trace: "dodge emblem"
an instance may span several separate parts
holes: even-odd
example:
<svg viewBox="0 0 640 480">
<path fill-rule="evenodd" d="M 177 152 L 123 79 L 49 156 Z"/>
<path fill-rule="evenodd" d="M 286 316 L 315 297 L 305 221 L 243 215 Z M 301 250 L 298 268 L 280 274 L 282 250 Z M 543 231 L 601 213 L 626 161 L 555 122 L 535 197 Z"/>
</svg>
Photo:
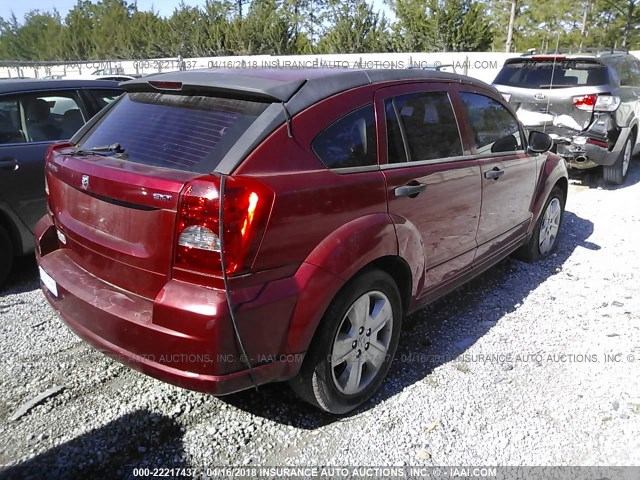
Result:
<svg viewBox="0 0 640 480">
<path fill-rule="evenodd" d="M 81 182 L 82 188 L 86 190 L 89 188 L 89 176 L 87 175 L 82 175 Z"/>
</svg>

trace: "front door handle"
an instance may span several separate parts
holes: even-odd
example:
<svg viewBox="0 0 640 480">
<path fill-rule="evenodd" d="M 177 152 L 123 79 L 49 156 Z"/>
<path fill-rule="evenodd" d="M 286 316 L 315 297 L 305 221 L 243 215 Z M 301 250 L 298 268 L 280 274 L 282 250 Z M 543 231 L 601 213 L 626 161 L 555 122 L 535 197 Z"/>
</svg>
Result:
<svg viewBox="0 0 640 480">
<path fill-rule="evenodd" d="M 1 159 L 0 160 L 0 169 L 5 170 L 14 171 L 18 169 L 19 165 L 16 158 L 6 157 Z"/>
<path fill-rule="evenodd" d="M 413 198 L 417 197 L 420 193 L 426 189 L 427 185 L 419 183 L 409 184 L 397 187 L 394 191 L 396 197 L 409 196 L 407 197 Z"/>
<path fill-rule="evenodd" d="M 505 172 L 497 167 L 495 167 L 491 170 L 487 171 L 483 174 L 486 179 L 491 179 L 498 180 Z"/>
</svg>

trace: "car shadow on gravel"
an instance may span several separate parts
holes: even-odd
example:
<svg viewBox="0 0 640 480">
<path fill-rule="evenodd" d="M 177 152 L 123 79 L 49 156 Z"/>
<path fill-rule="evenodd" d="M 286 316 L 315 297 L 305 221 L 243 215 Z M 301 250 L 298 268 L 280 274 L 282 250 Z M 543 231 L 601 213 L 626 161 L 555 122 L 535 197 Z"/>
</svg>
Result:
<svg viewBox="0 0 640 480">
<path fill-rule="evenodd" d="M 171 466 L 175 470 L 189 467 L 184 458 L 182 437 L 184 432 L 179 424 L 169 417 L 145 410 L 138 410 L 62 444 L 15 466 L 0 468 L 0 479 L 42 479 L 134 478 L 133 468 L 150 468 L 166 466 L 166 462 L 158 463 L 160 458 L 172 458 Z M 171 475 L 183 478 L 188 475 Z M 137 475 L 145 478 L 150 475 Z"/>
<path fill-rule="evenodd" d="M 578 188 L 600 188 L 606 190 L 615 190 L 623 188 L 627 188 L 640 182 L 640 155 L 634 157 L 631 163 L 625 180 L 622 185 L 613 185 L 605 183 L 603 179 L 602 167 L 584 170 L 570 170 L 569 175 L 571 185 Z"/>
<path fill-rule="evenodd" d="M 343 422 L 401 393 L 407 387 L 419 381 L 429 382 L 429 375 L 440 365 L 452 362 L 489 331 L 501 318 L 517 309 L 529 293 L 550 277 L 559 272 L 567 259 L 578 248 L 600 250 L 599 246 L 587 240 L 593 232 L 593 223 L 567 211 L 564 217 L 559 246 L 555 254 L 543 260 L 530 264 L 508 258 L 460 288 L 405 319 L 397 353 L 384 384 L 374 397 L 347 417 L 339 417 L 324 413 L 302 401 L 285 384 L 273 384 L 260 387 L 258 391 L 247 391 L 220 398 L 225 402 L 254 415 L 297 428 L 312 430 L 337 421 Z M 465 373 L 469 367 L 463 363 L 455 363 L 455 367 Z"/>
<path fill-rule="evenodd" d="M 39 277 L 37 264 L 34 255 L 23 256 L 15 259 L 12 269 L 4 285 L 0 286 L 0 299 L 4 296 L 11 294 L 19 294 L 35 290 L 39 288 Z"/>
</svg>

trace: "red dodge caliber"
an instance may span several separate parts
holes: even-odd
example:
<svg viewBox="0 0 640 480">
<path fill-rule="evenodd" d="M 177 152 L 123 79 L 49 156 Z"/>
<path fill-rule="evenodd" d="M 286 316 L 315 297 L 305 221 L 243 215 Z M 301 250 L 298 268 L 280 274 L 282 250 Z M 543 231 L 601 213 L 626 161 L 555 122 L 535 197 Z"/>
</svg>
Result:
<svg viewBox="0 0 640 480">
<path fill-rule="evenodd" d="M 70 328 L 94 347 L 144 373 L 182 387 L 222 395 L 268 382 L 286 380 L 302 398 L 331 413 L 345 413 L 368 399 L 382 383 L 396 351 L 403 317 L 455 288 L 514 252 L 527 261 L 551 253 L 557 245 L 568 185 L 564 161 L 548 151 L 552 140 L 541 132 L 526 133 L 496 89 L 471 78 L 439 72 L 412 70 L 316 70 L 207 70 L 169 73 L 123 83 L 125 94 L 86 124 L 68 143 L 53 145 L 45 158 L 48 213 L 37 223 L 37 255 L 44 294 Z"/>
</svg>

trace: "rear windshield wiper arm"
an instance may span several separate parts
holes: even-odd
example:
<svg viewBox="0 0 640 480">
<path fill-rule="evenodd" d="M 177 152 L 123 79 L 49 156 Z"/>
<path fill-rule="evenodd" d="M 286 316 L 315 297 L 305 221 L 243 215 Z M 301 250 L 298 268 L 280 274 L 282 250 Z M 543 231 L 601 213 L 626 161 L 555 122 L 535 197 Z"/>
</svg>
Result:
<svg viewBox="0 0 640 480">
<path fill-rule="evenodd" d="M 72 152 L 68 153 L 68 155 L 74 155 L 72 156 L 81 155 L 95 155 L 106 156 L 105 152 L 113 152 L 117 154 L 124 153 L 125 149 L 121 147 L 120 143 L 114 143 L 114 144 L 102 146 L 93 147 L 88 149 L 78 149 Z"/>
</svg>

